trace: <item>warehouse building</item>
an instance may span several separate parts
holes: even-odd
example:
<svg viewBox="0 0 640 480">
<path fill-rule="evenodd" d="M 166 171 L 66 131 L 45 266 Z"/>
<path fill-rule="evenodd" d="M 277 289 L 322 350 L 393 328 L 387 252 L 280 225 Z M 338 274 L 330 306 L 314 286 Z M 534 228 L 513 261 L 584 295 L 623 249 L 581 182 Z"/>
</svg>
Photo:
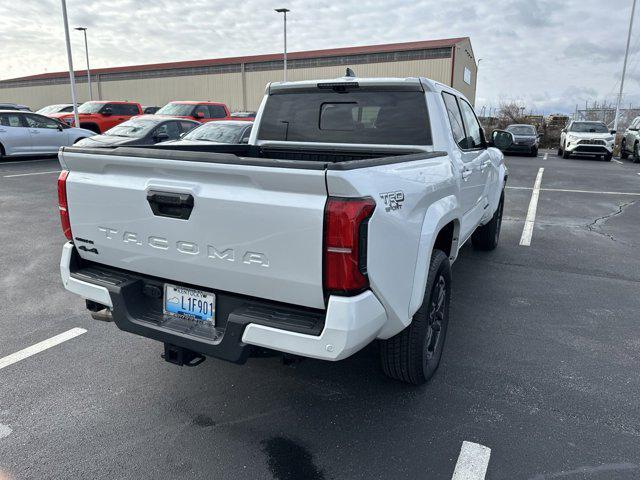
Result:
<svg viewBox="0 0 640 480">
<path fill-rule="evenodd" d="M 137 101 L 144 105 L 161 106 L 172 100 L 207 100 L 225 102 L 232 111 L 257 109 L 267 83 L 282 80 L 283 54 L 251 56 L 96 69 L 91 72 L 93 99 Z M 399 77 L 424 76 L 454 87 L 462 92 L 474 103 L 476 88 L 476 63 L 469 37 L 448 39 L 298 52 L 288 53 L 288 77 L 289 81 L 343 77 L 346 67 L 351 67 L 359 77 Z M 0 102 L 14 102 L 28 105 L 34 110 L 50 104 L 70 103 L 69 72 L 54 72 L 0 81 Z M 86 70 L 76 71 L 78 102 L 89 100 Z"/>
</svg>

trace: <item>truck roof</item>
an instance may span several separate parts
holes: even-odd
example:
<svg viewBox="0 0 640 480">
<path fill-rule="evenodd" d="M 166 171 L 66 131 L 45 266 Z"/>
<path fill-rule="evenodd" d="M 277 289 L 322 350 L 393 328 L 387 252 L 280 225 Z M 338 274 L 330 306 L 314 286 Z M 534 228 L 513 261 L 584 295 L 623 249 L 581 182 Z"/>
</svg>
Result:
<svg viewBox="0 0 640 480">
<path fill-rule="evenodd" d="M 334 83 L 339 84 L 357 83 L 364 86 L 400 86 L 413 85 L 417 87 L 421 87 L 421 78 L 415 77 L 407 77 L 403 78 L 397 77 L 380 77 L 372 78 L 350 77 L 337 77 L 339 78 L 327 79 L 306 80 L 291 82 L 271 82 L 268 87 L 270 92 L 280 90 L 301 88 L 310 87 L 314 87 L 320 84 L 330 84 Z"/>
</svg>

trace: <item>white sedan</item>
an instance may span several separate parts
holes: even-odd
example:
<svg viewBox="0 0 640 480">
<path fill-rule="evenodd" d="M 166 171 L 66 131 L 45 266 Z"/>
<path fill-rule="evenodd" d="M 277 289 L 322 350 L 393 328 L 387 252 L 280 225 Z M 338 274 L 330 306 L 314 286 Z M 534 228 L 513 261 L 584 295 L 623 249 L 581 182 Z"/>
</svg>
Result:
<svg viewBox="0 0 640 480">
<path fill-rule="evenodd" d="M 96 135 L 92 131 L 80 128 L 74 128 L 40 114 L 11 110 L 0 110 L 0 159 L 11 156 L 56 154 L 60 147 L 72 145 L 81 139 Z"/>
</svg>

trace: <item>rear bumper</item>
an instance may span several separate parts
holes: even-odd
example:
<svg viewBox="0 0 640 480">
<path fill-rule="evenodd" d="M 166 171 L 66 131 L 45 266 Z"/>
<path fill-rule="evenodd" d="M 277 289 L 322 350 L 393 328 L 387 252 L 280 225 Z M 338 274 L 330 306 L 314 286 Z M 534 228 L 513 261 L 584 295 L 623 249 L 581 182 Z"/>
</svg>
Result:
<svg viewBox="0 0 640 480">
<path fill-rule="evenodd" d="M 122 330 L 188 349 L 205 355 L 244 364 L 254 346 L 312 358 L 334 361 L 344 359 L 361 349 L 374 340 L 386 321 L 386 312 L 371 290 L 354 297 L 330 297 L 327 312 L 222 292 L 216 292 L 216 327 L 203 327 L 191 322 L 187 325 L 163 314 L 161 296 L 150 296 L 150 292 L 162 292 L 163 280 L 96 264 L 88 264 L 80 259 L 71 242 L 62 247 L 61 276 L 66 289 L 84 298 L 106 306 L 111 310 L 114 322 Z"/>
</svg>

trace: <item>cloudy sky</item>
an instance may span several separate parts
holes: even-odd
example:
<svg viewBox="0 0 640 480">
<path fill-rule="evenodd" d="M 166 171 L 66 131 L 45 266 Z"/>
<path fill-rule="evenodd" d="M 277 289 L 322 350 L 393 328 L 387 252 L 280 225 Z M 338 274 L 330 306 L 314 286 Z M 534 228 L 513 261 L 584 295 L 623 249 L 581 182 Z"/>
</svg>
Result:
<svg viewBox="0 0 640 480">
<path fill-rule="evenodd" d="M 420 1 L 376 0 L 307 1 L 303 0 L 238 0 L 67 0 L 70 24 L 89 26 L 92 68 L 278 52 L 281 48 L 282 18 L 271 9 L 284 6 L 292 10 L 288 20 L 288 38 L 290 51 L 469 36 L 477 58 L 481 58 L 476 106 L 497 106 L 500 102 L 515 100 L 538 112 L 572 111 L 586 101 L 614 101 L 618 89 L 632 0 L 424 0 Z M 67 69 L 60 0 L 0 0 L 0 79 Z M 636 22 L 638 32 L 633 34 L 624 103 L 640 104 L 640 22 Z M 84 66 L 84 51 L 80 32 L 71 31 L 76 69 Z"/>
</svg>

